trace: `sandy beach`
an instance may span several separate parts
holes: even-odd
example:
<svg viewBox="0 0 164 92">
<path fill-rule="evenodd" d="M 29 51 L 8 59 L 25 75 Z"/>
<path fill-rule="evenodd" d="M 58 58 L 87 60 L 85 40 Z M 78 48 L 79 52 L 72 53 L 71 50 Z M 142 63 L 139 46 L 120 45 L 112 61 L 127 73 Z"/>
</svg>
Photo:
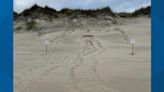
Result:
<svg viewBox="0 0 164 92">
<path fill-rule="evenodd" d="M 18 33 L 14 32 L 14 92 L 150 92 L 150 57 L 151 53 L 150 51 L 151 31 L 150 26 L 151 22 L 149 17 L 138 17 L 136 18 L 128 18 L 123 20 L 125 21 L 121 24 L 114 24 L 110 26 L 91 26 L 89 25 L 81 27 L 75 28 L 71 28 L 61 27 L 60 30 L 56 29 L 52 26 L 45 30 L 56 30 L 56 31 L 47 33 L 40 35 L 36 32 L 22 32 Z M 134 50 L 134 56 L 131 55 L 131 45 L 128 41 L 132 38 L 135 39 Z M 49 40 L 49 44 L 47 46 L 47 56 L 45 50 L 45 40 Z"/>
</svg>

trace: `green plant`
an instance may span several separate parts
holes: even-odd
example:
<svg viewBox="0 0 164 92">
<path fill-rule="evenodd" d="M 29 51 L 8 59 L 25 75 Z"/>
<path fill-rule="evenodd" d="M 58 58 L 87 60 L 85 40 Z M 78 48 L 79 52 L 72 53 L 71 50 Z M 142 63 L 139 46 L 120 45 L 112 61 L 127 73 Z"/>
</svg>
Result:
<svg viewBox="0 0 164 92">
<path fill-rule="evenodd" d="M 27 30 L 31 30 L 35 28 L 37 28 L 37 22 L 33 21 L 28 22 L 26 23 L 27 29 Z"/>
<path fill-rule="evenodd" d="M 23 27 L 19 27 L 15 28 L 15 30 L 21 30 L 22 28 Z"/>
<path fill-rule="evenodd" d="M 18 27 L 14 29 L 14 32 L 19 33 L 22 28 L 23 27 Z"/>
</svg>

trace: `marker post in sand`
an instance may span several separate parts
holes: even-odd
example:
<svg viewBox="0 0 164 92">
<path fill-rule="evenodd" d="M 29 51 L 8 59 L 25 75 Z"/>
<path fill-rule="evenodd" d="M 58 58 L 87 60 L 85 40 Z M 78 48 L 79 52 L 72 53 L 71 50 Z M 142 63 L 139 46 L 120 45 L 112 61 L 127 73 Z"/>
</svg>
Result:
<svg viewBox="0 0 164 92">
<path fill-rule="evenodd" d="M 45 44 L 44 42 L 45 46 L 45 54 L 48 55 L 48 48 L 49 40 L 45 40 Z"/>
<path fill-rule="evenodd" d="M 131 49 L 131 53 L 130 53 L 133 57 L 134 53 L 134 49 L 135 39 L 131 38 L 133 39 L 130 39 Z"/>
</svg>

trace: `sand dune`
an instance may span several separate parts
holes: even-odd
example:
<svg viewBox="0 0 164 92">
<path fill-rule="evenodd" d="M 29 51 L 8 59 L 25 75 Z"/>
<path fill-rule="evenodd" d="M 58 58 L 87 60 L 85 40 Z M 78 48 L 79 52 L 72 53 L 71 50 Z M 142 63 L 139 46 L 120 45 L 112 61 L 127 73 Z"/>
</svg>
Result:
<svg viewBox="0 0 164 92">
<path fill-rule="evenodd" d="M 36 32 L 30 32 L 14 33 L 14 91 L 17 92 L 150 92 L 150 32 L 150 19 L 145 17 L 139 17 L 141 18 L 125 19 L 125 23 L 117 25 L 107 26 L 93 26 L 88 29 L 88 26 L 79 28 L 69 28 L 69 29 L 65 27 L 63 31 L 59 31 L 51 32 L 38 36 Z M 131 44 L 128 43 L 130 38 L 134 38 L 136 40 L 135 49 L 134 47 L 135 53 L 133 57 L 131 54 Z M 50 41 L 50 44 L 48 46 L 48 55 L 45 55 L 45 46 L 44 41 L 45 39 Z M 53 27 L 49 29 L 53 29 Z"/>
</svg>

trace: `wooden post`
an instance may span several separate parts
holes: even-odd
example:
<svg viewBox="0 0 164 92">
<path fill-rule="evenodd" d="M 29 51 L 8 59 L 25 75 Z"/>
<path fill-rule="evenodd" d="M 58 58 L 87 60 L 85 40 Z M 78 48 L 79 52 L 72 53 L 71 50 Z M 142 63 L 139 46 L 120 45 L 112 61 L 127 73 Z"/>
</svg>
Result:
<svg viewBox="0 0 164 92">
<path fill-rule="evenodd" d="M 45 40 L 45 54 L 48 55 L 48 48 L 49 40 Z"/>
<path fill-rule="evenodd" d="M 133 57 L 134 54 L 134 43 L 132 43 L 132 52 L 131 53 Z"/>
<path fill-rule="evenodd" d="M 48 53 L 47 50 L 48 52 L 47 47 L 48 47 L 46 43 L 46 55 L 48 55 Z"/>
<path fill-rule="evenodd" d="M 134 49 L 135 39 L 130 39 L 131 49 L 131 54 L 132 56 L 136 53 L 134 53 Z"/>
</svg>

